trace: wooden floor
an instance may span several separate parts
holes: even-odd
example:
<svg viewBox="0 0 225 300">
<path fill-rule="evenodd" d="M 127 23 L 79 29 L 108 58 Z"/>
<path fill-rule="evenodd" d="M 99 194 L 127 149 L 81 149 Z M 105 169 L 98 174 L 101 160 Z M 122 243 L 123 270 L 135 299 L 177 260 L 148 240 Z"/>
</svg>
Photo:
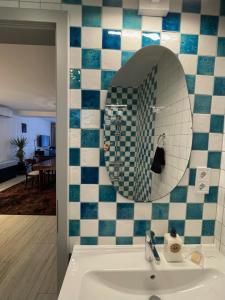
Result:
<svg viewBox="0 0 225 300">
<path fill-rule="evenodd" d="M 0 215 L 0 300 L 57 300 L 57 295 L 56 276 L 57 272 L 56 259 L 56 216 L 30 216 Z"/>
</svg>

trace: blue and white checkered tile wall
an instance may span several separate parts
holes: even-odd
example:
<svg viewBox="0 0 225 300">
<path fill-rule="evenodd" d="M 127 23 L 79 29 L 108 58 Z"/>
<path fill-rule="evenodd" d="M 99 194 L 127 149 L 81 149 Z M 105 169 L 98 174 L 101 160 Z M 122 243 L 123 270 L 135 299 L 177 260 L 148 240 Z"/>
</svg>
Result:
<svg viewBox="0 0 225 300">
<path fill-rule="evenodd" d="M 69 235 L 70 244 L 124 244 L 143 243 L 145 231 L 150 226 L 156 233 L 159 243 L 163 242 L 163 236 L 171 227 L 175 227 L 186 243 L 206 243 L 214 241 L 214 228 L 216 216 L 222 145 L 224 128 L 225 84 L 225 2 L 217 0 L 185 0 L 181 1 L 171 0 L 171 7 L 168 16 L 163 18 L 155 17 L 137 16 L 137 1 L 105 0 L 85 1 L 73 0 L 64 0 L 63 9 L 69 10 L 70 22 L 70 135 Z M 134 203 L 117 194 L 110 181 L 104 164 L 103 143 L 103 118 L 106 95 L 109 84 L 118 69 L 140 48 L 154 44 L 160 44 L 167 47 L 177 54 L 184 68 L 193 111 L 193 143 L 190 164 L 180 184 L 166 197 L 153 203 Z M 197 166 L 205 166 L 212 168 L 209 195 L 197 195 L 194 190 L 196 170 Z"/>
</svg>

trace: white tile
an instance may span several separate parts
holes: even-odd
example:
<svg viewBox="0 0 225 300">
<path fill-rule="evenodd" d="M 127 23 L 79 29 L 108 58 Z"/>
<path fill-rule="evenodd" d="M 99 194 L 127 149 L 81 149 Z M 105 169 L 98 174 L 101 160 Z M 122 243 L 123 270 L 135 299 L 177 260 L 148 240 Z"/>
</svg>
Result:
<svg viewBox="0 0 225 300">
<path fill-rule="evenodd" d="M 94 237 L 98 236 L 98 220 L 81 220 L 80 223 L 80 235 L 83 236 L 96 236 Z"/>
<path fill-rule="evenodd" d="M 221 158 L 221 169 L 225 170 L 225 153 L 223 150 Z"/>
<path fill-rule="evenodd" d="M 222 228 L 222 224 L 220 222 L 216 221 L 215 224 L 215 235 L 216 239 L 220 241 Z"/>
<path fill-rule="evenodd" d="M 190 184 L 189 183 L 189 169 L 186 169 L 184 174 L 181 179 L 178 185 L 178 186 L 182 186 Z"/>
<path fill-rule="evenodd" d="M 181 12 L 182 10 L 182 1 L 178 0 L 170 0 L 169 3 L 169 11 L 172 12 Z"/>
<path fill-rule="evenodd" d="M 40 3 L 32 2 L 20 1 L 20 8 L 29 8 L 36 9 L 40 9 L 40 5 L 41 5 Z"/>
<path fill-rule="evenodd" d="M 116 223 L 116 236 L 133 236 L 134 227 L 134 223 L 133 220 L 117 220 Z"/>
<path fill-rule="evenodd" d="M 168 220 L 151 220 L 151 230 L 153 230 L 154 231 L 156 236 L 164 236 L 164 234 L 168 232 Z"/>
<path fill-rule="evenodd" d="M 201 236 L 202 222 L 202 220 L 186 220 L 185 223 L 185 236 Z"/>
<path fill-rule="evenodd" d="M 95 6 L 102 6 L 102 0 L 82 0 L 82 4 L 84 5 Z"/>
<path fill-rule="evenodd" d="M 81 6 L 79 5 L 73 5 L 63 4 L 62 6 L 62 10 L 64 10 L 68 11 L 69 21 L 69 25 L 72 26 L 80 26 L 82 25 L 81 18 L 82 15 L 81 10 Z"/>
<path fill-rule="evenodd" d="M 79 108 L 77 109 L 81 108 L 81 90 L 75 89 L 71 89 L 70 92 L 70 108 Z"/>
<path fill-rule="evenodd" d="M 121 48 L 124 50 L 139 50 L 141 47 L 141 31 L 129 30 L 122 30 L 121 43 Z"/>
<path fill-rule="evenodd" d="M 197 55 L 180 54 L 179 57 L 179 59 L 184 69 L 184 73 L 187 74 L 191 74 L 195 75 L 197 70 Z"/>
<path fill-rule="evenodd" d="M 101 56 L 102 62 L 101 68 L 107 70 L 116 70 L 116 71 L 120 69 L 121 65 L 121 51 L 113 50 L 102 50 Z"/>
<path fill-rule="evenodd" d="M 102 29 L 100 28 L 86 27 L 82 27 L 81 38 L 81 42 L 82 48 L 94 48 L 101 49 L 102 45 Z"/>
<path fill-rule="evenodd" d="M 134 208 L 134 219 L 145 220 L 149 220 L 151 219 L 152 211 L 152 204 L 150 203 L 135 203 Z"/>
<path fill-rule="evenodd" d="M 79 220 L 80 218 L 80 203 L 78 202 L 69 202 L 69 219 Z"/>
<path fill-rule="evenodd" d="M 100 93 L 100 109 L 105 109 L 106 100 L 108 91 L 104 90 L 101 90 Z"/>
<path fill-rule="evenodd" d="M 215 114 L 224 115 L 225 111 L 225 96 L 212 96 L 211 113 L 211 114 Z"/>
<path fill-rule="evenodd" d="M 145 241 L 145 237 L 135 237 L 134 235 L 133 240 L 133 244 L 138 245 L 142 244 L 143 245 Z"/>
<path fill-rule="evenodd" d="M 70 47 L 70 67 L 73 68 L 81 68 L 81 48 Z"/>
<path fill-rule="evenodd" d="M 188 189 L 187 198 L 187 202 L 190 203 L 204 203 L 204 194 L 197 194 L 195 190 L 195 187 L 193 186 L 189 186 Z"/>
<path fill-rule="evenodd" d="M 122 24 L 123 10 L 122 8 L 110 7 L 103 7 L 102 12 L 102 26 L 103 28 L 114 29 L 122 29 Z"/>
<path fill-rule="evenodd" d="M 195 94 L 212 94 L 213 90 L 214 77 L 212 76 L 197 75 L 196 78 Z"/>
<path fill-rule="evenodd" d="M 121 1 L 123 2 L 123 8 L 125 8 L 138 9 L 139 0 L 125 0 Z"/>
<path fill-rule="evenodd" d="M 117 197 L 116 201 L 119 203 L 131 203 L 132 200 L 128 199 L 120 194 L 121 193 L 117 193 Z"/>
<path fill-rule="evenodd" d="M 196 132 L 209 132 L 210 126 L 210 115 L 208 114 L 195 114 L 197 113 L 193 114 L 193 131 Z"/>
<path fill-rule="evenodd" d="M 70 128 L 69 133 L 69 144 L 71 148 L 80 148 L 81 143 L 80 140 L 80 134 L 81 130 L 79 129 L 74 128 Z"/>
<path fill-rule="evenodd" d="M 161 32 L 162 28 L 162 18 L 160 17 L 155 17 L 143 16 L 142 19 L 142 29 L 143 31 L 154 32 Z"/>
<path fill-rule="evenodd" d="M 214 244 L 214 240 L 215 240 L 214 236 L 202 236 L 201 239 L 201 244 Z"/>
<path fill-rule="evenodd" d="M 201 35 L 199 35 L 198 50 L 198 54 L 201 55 L 209 55 L 216 56 L 217 52 L 217 44 L 218 40 L 217 36 Z"/>
<path fill-rule="evenodd" d="M 81 83 L 82 89 L 95 89 L 100 90 L 101 88 L 101 71 L 99 70 L 88 70 L 82 69 L 81 72 L 81 79 L 82 77 Z"/>
<path fill-rule="evenodd" d="M 225 37 L 225 16 L 221 16 L 219 19 L 219 23 L 218 36 L 223 37 Z"/>
<path fill-rule="evenodd" d="M 222 224 L 221 238 L 221 242 L 224 246 L 225 244 L 225 226 L 223 225 Z"/>
<path fill-rule="evenodd" d="M 108 173 L 106 169 L 106 167 L 100 167 L 99 170 L 99 184 L 104 184 L 102 185 L 107 184 L 105 185 L 109 184 L 110 185 L 111 183 Z"/>
<path fill-rule="evenodd" d="M 200 14 L 184 13 L 182 13 L 181 16 L 181 32 L 185 34 L 199 34 L 200 30 Z"/>
<path fill-rule="evenodd" d="M 225 135 L 223 133 L 223 139 L 222 150 L 225 151 Z"/>
<path fill-rule="evenodd" d="M 207 163 L 208 155 L 207 151 L 194 150 L 193 149 L 191 153 L 190 166 L 191 168 L 196 167 L 194 168 L 198 167 L 202 167 L 207 166 Z"/>
<path fill-rule="evenodd" d="M 210 15 L 217 15 L 217 17 L 220 13 L 220 0 L 202 0 L 201 3 L 201 14 Z"/>
<path fill-rule="evenodd" d="M 109 220 L 116 219 L 116 215 L 117 209 L 116 203 L 111 203 L 99 202 L 99 210 L 98 208 L 99 214 L 99 219 L 105 220 Z"/>
<path fill-rule="evenodd" d="M 215 64 L 214 75 L 217 76 L 225 76 L 225 57 L 216 57 Z"/>
<path fill-rule="evenodd" d="M 39 2 L 46 3 L 57 3 L 59 4 L 63 1 L 60 0 L 39 0 Z M 32 1 L 33 0 L 31 0 L 31 1 Z"/>
<path fill-rule="evenodd" d="M 97 148 L 81 148 L 80 150 L 80 154 L 81 166 L 99 166 L 99 149 Z"/>
<path fill-rule="evenodd" d="M 41 9 L 56 10 L 61 10 L 61 4 L 53 3 L 41 3 Z"/>
<path fill-rule="evenodd" d="M 100 128 L 100 111 L 98 110 L 82 110 L 81 113 L 81 128 Z"/>
<path fill-rule="evenodd" d="M 222 149 L 223 135 L 219 133 L 218 134 L 216 133 L 209 133 L 209 141 L 208 150 L 211 151 L 221 151 Z"/>
<path fill-rule="evenodd" d="M 220 180 L 219 184 L 222 188 L 223 187 L 225 186 L 225 170 L 221 169 L 220 176 Z"/>
<path fill-rule="evenodd" d="M 215 220 L 217 211 L 217 203 L 205 203 L 203 209 L 203 218 L 209 220 Z"/>
<path fill-rule="evenodd" d="M 84 184 L 80 186 L 80 201 L 83 202 L 98 202 L 99 200 L 99 186 L 94 184 Z"/>
<path fill-rule="evenodd" d="M 76 245 L 80 245 L 80 237 L 69 237 L 69 250 L 71 254 L 72 252 L 75 244 Z"/>
<path fill-rule="evenodd" d="M 180 35 L 179 33 L 169 32 L 162 32 L 161 35 L 161 45 L 166 47 L 172 51 L 176 54 L 179 53 L 180 49 Z"/>
<path fill-rule="evenodd" d="M 170 203 L 169 212 L 169 220 L 182 220 L 186 218 L 186 203 Z"/>
<path fill-rule="evenodd" d="M 114 237 L 98 237 L 98 244 L 101 245 L 115 245 L 116 243 L 116 238 Z"/>
<path fill-rule="evenodd" d="M 224 206 L 225 194 L 225 189 L 223 187 L 219 187 L 218 198 L 218 205 Z"/>
<path fill-rule="evenodd" d="M 213 186 L 218 186 L 220 177 L 220 169 L 211 169 L 210 172 L 210 185 Z"/>
<path fill-rule="evenodd" d="M 80 171 L 80 167 L 72 166 L 70 166 L 69 169 L 69 183 L 72 184 L 80 184 L 81 180 Z"/>
</svg>

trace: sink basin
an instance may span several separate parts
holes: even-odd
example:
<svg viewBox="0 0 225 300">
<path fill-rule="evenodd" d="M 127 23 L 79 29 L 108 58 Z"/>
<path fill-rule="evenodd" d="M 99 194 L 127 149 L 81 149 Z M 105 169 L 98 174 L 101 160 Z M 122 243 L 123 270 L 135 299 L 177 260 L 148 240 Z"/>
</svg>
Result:
<svg viewBox="0 0 225 300">
<path fill-rule="evenodd" d="M 197 266 L 188 260 L 181 263 L 167 263 L 163 256 L 162 250 L 158 249 L 161 259 L 161 264 L 157 265 L 151 264 L 144 259 L 144 246 L 107 246 L 96 246 L 90 247 L 80 246 L 74 248 L 72 256 L 62 288 L 58 300 L 101 300 L 105 299 L 110 300 L 172 300 L 215 300 L 224 300 L 225 290 L 225 257 L 220 254 L 214 246 L 204 246 L 203 251 L 205 258 L 204 268 Z"/>
</svg>

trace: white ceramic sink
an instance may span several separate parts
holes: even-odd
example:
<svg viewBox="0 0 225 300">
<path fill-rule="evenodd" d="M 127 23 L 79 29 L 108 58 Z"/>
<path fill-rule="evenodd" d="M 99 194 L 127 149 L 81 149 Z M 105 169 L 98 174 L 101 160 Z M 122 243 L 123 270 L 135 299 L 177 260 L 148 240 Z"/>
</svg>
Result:
<svg viewBox="0 0 225 300">
<path fill-rule="evenodd" d="M 179 300 L 224 300 L 225 290 L 225 257 L 218 253 L 214 246 L 204 246 L 203 251 L 205 258 L 204 268 L 202 268 L 194 264 L 187 259 L 181 263 L 167 263 L 163 257 L 163 253 L 159 251 L 161 258 L 161 264 L 157 265 L 151 264 L 144 259 L 144 247 L 140 246 L 117 247 L 119 246 L 109 247 L 96 246 L 92 247 L 75 247 L 60 294 L 59 300 L 105 300 L 135 300 L 160 300 Z M 190 251 L 187 246 L 186 251 Z"/>
</svg>

